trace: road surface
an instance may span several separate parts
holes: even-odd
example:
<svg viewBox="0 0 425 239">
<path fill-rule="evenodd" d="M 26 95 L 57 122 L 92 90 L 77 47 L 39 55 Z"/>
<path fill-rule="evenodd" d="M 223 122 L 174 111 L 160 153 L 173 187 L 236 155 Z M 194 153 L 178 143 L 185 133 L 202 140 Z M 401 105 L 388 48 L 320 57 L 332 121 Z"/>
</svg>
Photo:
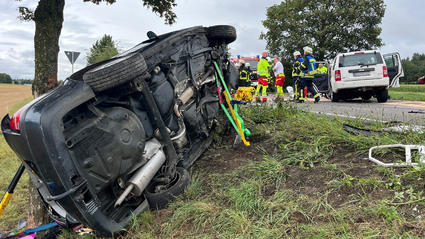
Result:
<svg viewBox="0 0 425 239">
<path fill-rule="evenodd" d="M 300 107 L 315 113 L 333 116 L 373 119 L 387 121 L 401 121 L 410 124 L 425 125 L 425 102 L 413 101 L 408 101 L 390 100 L 386 103 L 379 103 L 375 100 L 371 100 L 363 103 L 361 100 L 355 100 L 343 102 L 331 102 L 328 100 L 322 100 L 316 104 L 310 101 L 304 104 L 299 104 Z"/>
</svg>

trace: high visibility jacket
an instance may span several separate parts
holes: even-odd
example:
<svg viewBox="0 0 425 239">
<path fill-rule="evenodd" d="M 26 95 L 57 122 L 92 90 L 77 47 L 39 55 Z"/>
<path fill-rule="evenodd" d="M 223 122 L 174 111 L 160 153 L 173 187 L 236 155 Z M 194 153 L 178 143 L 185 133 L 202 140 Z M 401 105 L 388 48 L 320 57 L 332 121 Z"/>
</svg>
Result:
<svg viewBox="0 0 425 239">
<path fill-rule="evenodd" d="M 300 75 L 304 78 L 314 78 L 314 74 L 318 73 L 317 72 L 316 60 L 311 56 L 307 54 L 306 58 L 301 64 L 300 68 L 302 72 L 302 75 Z"/>
<path fill-rule="evenodd" d="M 303 58 L 298 58 L 294 64 L 293 65 L 292 76 L 294 77 L 301 76 L 301 72 L 300 68 L 301 64 L 304 60 Z"/>
<path fill-rule="evenodd" d="M 328 69 L 326 68 L 328 67 L 324 66 L 320 68 L 317 68 L 317 73 L 322 74 L 326 74 Z"/>
<path fill-rule="evenodd" d="M 259 62 L 257 64 L 257 73 L 258 77 L 266 77 L 268 78 L 270 76 L 269 69 L 270 66 L 267 60 L 263 58 L 261 58 Z"/>
</svg>

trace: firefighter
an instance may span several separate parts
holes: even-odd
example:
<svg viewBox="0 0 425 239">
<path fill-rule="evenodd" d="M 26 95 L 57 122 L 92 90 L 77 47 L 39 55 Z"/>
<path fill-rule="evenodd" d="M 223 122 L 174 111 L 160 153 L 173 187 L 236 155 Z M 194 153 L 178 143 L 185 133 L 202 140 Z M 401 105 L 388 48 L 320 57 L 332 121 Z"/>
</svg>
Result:
<svg viewBox="0 0 425 239">
<path fill-rule="evenodd" d="M 312 56 L 313 52 L 313 51 L 311 47 L 307 46 L 303 48 L 304 52 L 304 60 L 300 65 L 300 70 L 302 71 L 301 75 L 300 86 L 300 96 L 299 98 L 301 102 L 305 101 L 308 95 L 304 94 L 304 87 L 307 87 L 307 91 L 311 93 L 313 95 L 315 102 L 316 103 L 320 101 L 320 96 L 318 92 L 314 89 L 313 84 L 314 74 L 318 73 L 317 72 L 316 59 Z"/>
<path fill-rule="evenodd" d="M 247 62 L 245 65 L 247 73 L 247 81 L 246 86 L 248 87 L 252 86 L 251 85 L 252 71 L 250 67 L 250 63 Z"/>
<path fill-rule="evenodd" d="M 274 57 L 274 61 L 273 68 L 274 74 L 276 78 L 276 82 L 275 83 L 277 91 L 277 95 L 276 100 L 284 100 L 283 89 L 283 85 L 285 80 L 284 69 L 284 68 L 278 57 Z"/>
<path fill-rule="evenodd" d="M 326 65 L 325 67 L 322 63 L 320 63 L 317 69 L 317 73 L 320 74 L 326 74 L 328 69 L 327 69 Z"/>
<path fill-rule="evenodd" d="M 294 58 L 295 61 L 293 65 L 292 76 L 294 79 L 294 99 L 295 101 L 299 101 L 299 95 L 300 97 L 299 90 L 300 90 L 299 86 L 301 73 L 300 66 L 304 59 L 301 57 L 301 53 L 299 51 L 295 51 L 293 54 Z"/>
<path fill-rule="evenodd" d="M 267 59 L 268 54 L 267 52 L 263 52 L 260 60 L 257 64 L 257 68 L 258 84 L 255 94 L 257 102 L 258 101 L 260 101 L 260 91 L 262 88 L 262 101 L 265 102 L 267 101 L 267 95 L 268 81 L 270 76 L 269 71 L 269 67 L 270 67 L 269 63 Z"/>
<path fill-rule="evenodd" d="M 238 86 L 246 86 L 246 84 L 248 77 L 248 73 L 245 65 L 245 61 L 243 60 L 240 61 L 239 74 L 239 79 Z"/>
</svg>

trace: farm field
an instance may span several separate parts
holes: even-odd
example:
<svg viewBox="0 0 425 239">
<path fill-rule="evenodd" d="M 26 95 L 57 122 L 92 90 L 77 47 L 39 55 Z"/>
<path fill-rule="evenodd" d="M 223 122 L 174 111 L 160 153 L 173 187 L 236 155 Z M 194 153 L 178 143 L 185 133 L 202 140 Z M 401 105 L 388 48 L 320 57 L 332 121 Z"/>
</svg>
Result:
<svg viewBox="0 0 425 239">
<path fill-rule="evenodd" d="M 32 97 L 31 86 L 18 85 L 8 84 L 0 84 L 0 116 L 2 117 L 7 113 L 17 104 L 21 102 L 26 99 L 28 99 Z"/>
</svg>

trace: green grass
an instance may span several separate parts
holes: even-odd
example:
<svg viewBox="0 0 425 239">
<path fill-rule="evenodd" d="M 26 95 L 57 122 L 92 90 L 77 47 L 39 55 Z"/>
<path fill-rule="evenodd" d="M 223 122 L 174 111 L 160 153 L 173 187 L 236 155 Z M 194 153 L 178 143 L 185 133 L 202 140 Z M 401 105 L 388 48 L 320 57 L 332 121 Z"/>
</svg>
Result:
<svg viewBox="0 0 425 239">
<path fill-rule="evenodd" d="M 367 154 L 369 147 L 382 144 L 425 144 L 425 136 L 409 132 L 403 134 L 389 133 L 379 136 L 352 135 L 343 129 L 342 124 L 347 123 L 360 127 L 378 129 L 387 126 L 380 124 L 366 124 L 362 122 L 323 117 L 301 111 L 290 103 L 273 108 L 259 106 L 241 107 L 240 112 L 253 135 L 249 138 L 252 146 L 234 149 L 229 146 L 234 142 L 232 137 L 215 136 L 216 142 L 191 169 L 192 181 L 185 193 L 177 198 L 168 208 L 160 211 L 149 211 L 134 217 L 122 238 L 423 238 L 425 234 L 425 197 L 423 193 L 425 173 L 425 166 L 403 169 L 393 169 L 383 168 L 363 159 Z M 394 152 L 382 151 L 376 156 L 388 159 L 394 158 Z M 61 238 L 81 238 L 70 232 L 64 232 Z"/>
<path fill-rule="evenodd" d="M 425 101 L 425 85 L 401 85 L 400 88 L 390 88 L 389 93 L 391 99 L 403 100 L 424 101 Z"/>
<path fill-rule="evenodd" d="M 3 213 L 0 217 L 0 232 L 7 232 L 14 231 L 17 225 L 18 220 L 21 218 L 25 219 L 27 214 L 26 210 L 28 203 L 28 175 L 24 173 L 8 205 Z M 20 164 L 19 160 L 15 153 L 10 149 L 2 134 L 0 137 L 0 160 L 1 164 L 0 171 L 0 194 L 2 198 L 8 186 Z M 9 113 L 11 115 L 24 105 L 31 101 L 33 99 L 29 98 L 18 104 L 12 107 Z"/>
</svg>

